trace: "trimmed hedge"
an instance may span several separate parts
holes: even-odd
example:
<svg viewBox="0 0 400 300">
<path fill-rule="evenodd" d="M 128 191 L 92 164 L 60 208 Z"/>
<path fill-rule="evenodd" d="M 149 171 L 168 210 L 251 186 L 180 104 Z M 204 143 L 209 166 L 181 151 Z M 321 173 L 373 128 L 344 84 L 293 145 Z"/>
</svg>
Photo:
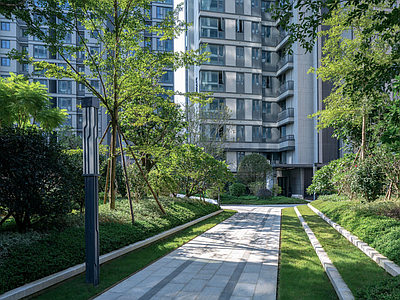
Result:
<svg viewBox="0 0 400 300">
<path fill-rule="evenodd" d="M 41 239 L 30 244 L 23 244 L 13 247 L 0 262 L 0 294 L 7 291 L 81 263 L 85 263 L 85 232 L 84 227 L 68 227 L 61 231 L 55 231 Z M 136 223 L 132 225 L 127 222 L 107 222 L 100 223 L 100 255 L 104 254 L 155 235 L 169 229 L 183 224 L 218 210 L 219 206 L 194 200 L 168 199 L 164 198 L 162 203 L 167 213 L 166 217 L 155 211 L 150 211 L 143 208 L 143 206 L 154 206 L 154 199 L 147 199 L 145 203 L 134 203 Z M 110 212 L 111 220 L 116 217 L 117 213 Z M 120 207 L 127 207 L 127 201 L 123 200 L 124 204 Z M 107 220 L 105 216 L 100 216 L 102 220 Z"/>
<path fill-rule="evenodd" d="M 389 278 L 378 283 L 364 288 L 356 293 L 355 298 L 361 300 L 400 300 L 400 276 L 398 276 L 393 278 Z"/>
</svg>

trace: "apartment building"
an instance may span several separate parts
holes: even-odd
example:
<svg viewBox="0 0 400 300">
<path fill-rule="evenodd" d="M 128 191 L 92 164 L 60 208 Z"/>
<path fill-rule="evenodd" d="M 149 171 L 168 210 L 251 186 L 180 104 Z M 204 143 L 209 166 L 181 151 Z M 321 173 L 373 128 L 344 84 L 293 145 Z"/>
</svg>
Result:
<svg viewBox="0 0 400 300">
<path fill-rule="evenodd" d="M 24 49 L 36 60 L 45 60 L 66 68 L 66 63 L 58 54 L 54 55 L 47 49 L 46 45 L 34 36 L 26 35 L 26 24 L 19 20 L 16 21 L 7 19 L 0 15 L 0 40 L 1 44 L 0 53 L 0 76 L 4 77 L 9 75 L 10 72 L 17 74 L 29 75 L 34 73 L 34 67 L 31 65 L 20 64 L 16 61 L 6 57 L 6 53 L 13 49 L 20 51 Z M 78 107 L 82 98 L 92 96 L 88 91 L 83 84 L 79 84 L 72 80 L 67 78 L 59 79 L 51 78 L 47 78 L 42 74 L 36 74 L 32 76 L 32 80 L 38 81 L 48 87 L 48 91 L 51 96 L 51 101 L 54 106 L 62 109 L 66 109 L 68 113 L 68 118 L 64 125 L 71 126 L 75 129 L 78 136 L 82 136 L 82 111 Z M 161 21 L 173 7 L 173 0 L 167 0 L 165 1 L 152 3 L 149 13 L 150 17 L 147 22 L 154 23 Z M 173 51 L 173 42 L 168 40 L 161 41 L 159 37 L 154 33 L 145 32 L 145 46 L 150 47 L 154 51 Z M 79 27 L 79 33 L 90 41 L 88 44 L 90 52 L 97 53 L 102 50 L 102 44 L 98 45 L 96 37 L 91 31 L 87 30 L 83 27 Z M 78 71 L 85 72 L 85 67 L 83 63 L 85 57 L 85 53 L 78 53 L 76 58 L 71 56 L 67 57 Z M 99 137 L 108 126 L 109 119 L 104 108 L 99 109 Z M 161 81 L 165 89 L 174 89 L 174 73 L 170 70 L 162 77 Z M 79 42 L 79 34 L 67 34 L 64 41 L 65 44 L 77 45 Z M 93 87 L 100 87 L 99 80 L 94 79 L 90 82 Z M 42 30 L 46 33 L 47 27 L 43 26 Z"/>
<path fill-rule="evenodd" d="M 311 182 L 314 169 L 338 157 L 339 153 L 338 142 L 331 138 L 332 133 L 328 131 L 317 133 L 315 120 L 307 118 L 321 107 L 323 98 L 329 93 L 330 87 L 316 79 L 315 74 L 307 74 L 310 67 L 317 67 L 321 51 L 320 45 L 311 53 L 306 53 L 296 44 L 292 45 L 293 55 L 288 55 L 285 50 L 288 45 L 288 34 L 280 28 L 272 19 L 268 9 L 274 2 L 262 0 L 186 0 L 186 21 L 193 23 L 186 36 L 186 49 L 195 49 L 202 45 L 206 45 L 205 50 L 211 52 L 210 62 L 199 67 L 193 67 L 188 70 L 186 76 L 187 91 L 214 91 L 214 99 L 212 104 L 208 106 L 208 110 L 218 110 L 224 104 L 233 112 L 229 124 L 225 129 L 232 142 L 225 148 L 226 160 L 233 172 L 237 171 L 238 165 L 245 155 L 256 153 L 264 155 L 270 162 L 274 170 L 274 177 L 269 184 L 276 182 L 282 187 L 284 195 L 302 197 L 306 196 L 305 190 Z M 209 138 L 218 138 L 218 134 L 214 134 Z"/>
</svg>

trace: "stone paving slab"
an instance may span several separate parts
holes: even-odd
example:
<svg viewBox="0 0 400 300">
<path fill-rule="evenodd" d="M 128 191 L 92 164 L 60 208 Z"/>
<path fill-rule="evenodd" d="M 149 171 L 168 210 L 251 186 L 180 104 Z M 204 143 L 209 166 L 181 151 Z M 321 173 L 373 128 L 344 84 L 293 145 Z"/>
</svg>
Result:
<svg viewBox="0 0 400 300">
<path fill-rule="evenodd" d="M 239 299 L 276 299 L 276 292 L 278 265 L 281 216 L 281 207 L 255 206 L 229 206 L 228 209 L 236 209 L 238 213 L 174 251 L 95 298 L 99 300 L 105 299 L 110 300 L 137 299 L 141 300 L 154 299 L 169 299 L 173 300 L 182 299 L 206 300 Z"/>
</svg>

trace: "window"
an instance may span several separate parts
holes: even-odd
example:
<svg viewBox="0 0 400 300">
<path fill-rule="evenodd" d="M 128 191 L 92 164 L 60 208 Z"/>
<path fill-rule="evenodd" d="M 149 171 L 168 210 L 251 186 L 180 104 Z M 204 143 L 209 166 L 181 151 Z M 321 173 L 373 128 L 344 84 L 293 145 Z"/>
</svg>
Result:
<svg viewBox="0 0 400 300">
<path fill-rule="evenodd" d="M 286 126 L 282 126 L 280 129 L 280 137 L 285 137 L 286 135 Z"/>
<path fill-rule="evenodd" d="M 219 126 L 215 124 L 202 124 L 201 127 L 202 133 L 204 137 L 211 141 L 216 140 L 220 140 L 224 135 L 224 126 Z"/>
<path fill-rule="evenodd" d="M 61 56 L 61 53 L 58 53 L 58 57 L 60 57 L 57 59 L 63 60 L 65 58 L 67 60 L 71 60 L 72 58 L 71 54 L 65 49 L 64 50 L 63 52 Z"/>
<path fill-rule="evenodd" d="M 263 12 L 269 12 L 270 6 L 270 1 L 261 0 L 261 8 Z"/>
<path fill-rule="evenodd" d="M 100 48 L 98 47 L 90 47 L 90 54 L 93 56 L 98 55 L 100 52 Z"/>
<path fill-rule="evenodd" d="M 240 111 L 244 111 L 244 99 L 238 99 L 237 102 L 237 110 Z"/>
<path fill-rule="evenodd" d="M 21 64 L 21 71 L 24 72 L 29 72 L 29 65 L 27 64 Z"/>
<path fill-rule="evenodd" d="M 251 6 L 257 8 L 259 7 L 259 0 L 251 0 Z"/>
<path fill-rule="evenodd" d="M 252 126 L 252 133 L 253 141 L 258 140 L 262 139 L 261 138 L 261 126 Z"/>
<path fill-rule="evenodd" d="M 77 51 L 76 56 L 77 54 L 77 59 L 85 59 L 85 51 Z"/>
<path fill-rule="evenodd" d="M 202 10 L 220 12 L 224 12 L 224 0 L 201 0 L 200 5 L 200 9 Z"/>
<path fill-rule="evenodd" d="M 71 111 L 72 109 L 72 98 L 59 97 L 58 100 L 58 107 L 61 109 L 66 109 L 67 111 Z"/>
<path fill-rule="evenodd" d="M 8 22 L 1 22 L 1 30 L 4 31 L 10 31 L 10 23 Z"/>
<path fill-rule="evenodd" d="M 168 13 L 172 11 L 172 8 L 162 7 L 157 6 L 156 9 L 156 18 L 160 19 L 164 19 L 168 14 Z"/>
<path fill-rule="evenodd" d="M 80 66 L 77 67 L 79 73 L 80 72 L 85 73 L 85 66 L 80 65 Z"/>
<path fill-rule="evenodd" d="M 79 83 L 78 86 L 78 91 L 81 92 L 85 92 L 85 85 L 81 83 Z"/>
<path fill-rule="evenodd" d="M 236 133 L 238 141 L 239 140 L 244 140 L 245 136 L 245 126 L 241 125 L 238 125 L 236 129 Z"/>
<path fill-rule="evenodd" d="M 169 52 L 173 50 L 173 44 L 172 40 L 161 40 L 159 37 L 157 40 L 157 50 L 160 51 L 165 51 Z"/>
<path fill-rule="evenodd" d="M 271 52 L 269 51 L 262 51 L 262 62 L 265 63 L 271 63 Z"/>
<path fill-rule="evenodd" d="M 270 127 L 263 127 L 263 140 L 270 139 L 272 139 L 272 132 Z"/>
<path fill-rule="evenodd" d="M 242 20 L 236 20 L 236 32 L 239 33 L 243 33 L 244 31 L 244 21 Z"/>
<path fill-rule="evenodd" d="M 63 80 L 59 80 L 58 83 L 58 93 L 68 94 L 72 94 L 72 81 Z"/>
<path fill-rule="evenodd" d="M 259 34 L 259 24 L 256 22 L 252 22 L 252 34 Z"/>
<path fill-rule="evenodd" d="M 244 85 L 244 73 L 236 73 L 236 84 L 239 85 Z"/>
<path fill-rule="evenodd" d="M 201 17 L 200 19 L 201 31 L 200 33 L 201 37 L 218 38 L 224 38 L 224 20 L 221 18 L 217 18 Z"/>
<path fill-rule="evenodd" d="M 23 37 L 27 37 L 28 36 L 27 29 L 25 28 L 21 28 L 21 36 Z"/>
<path fill-rule="evenodd" d="M 220 65 L 224 65 L 224 46 L 218 45 L 212 45 L 208 44 L 205 48 L 203 48 L 202 52 L 210 52 L 210 57 L 209 55 L 210 61 L 205 63 L 209 64 Z"/>
<path fill-rule="evenodd" d="M 200 72 L 201 80 L 201 91 L 219 91 L 223 92 L 224 90 L 224 75 L 222 71 L 202 71 Z"/>
<path fill-rule="evenodd" d="M 252 51 L 252 59 L 254 60 L 258 60 L 259 58 L 259 49 L 255 48 L 253 48 Z"/>
<path fill-rule="evenodd" d="M 47 58 L 47 50 L 45 46 L 41 45 L 35 45 L 33 46 L 34 50 L 34 58 Z"/>
<path fill-rule="evenodd" d="M 91 80 L 90 82 L 91 86 L 97 90 L 98 91 L 100 87 L 99 82 L 98 80 Z"/>
<path fill-rule="evenodd" d="M 262 106 L 263 114 L 271 114 L 271 102 L 263 102 L 263 108 Z"/>
<path fill-rule="evenodd" d="M 59 63 L 58 66 L 64 68 L 62 69 L 67 70 L 67 64 L 65 63 Z"/>
<path fill-rule="evenodd" d="M 1 48 L 10 49 L 10 40 L 1 40 Z"/>
<path fill-rule="evenodd" d="M 244 47 L 236 47 L 236 57 L 239 59 L 243 59 L 244 57 Z"/>
<path fill-rule="evenodd" d="M 99 34 L 98 30 L 93 30 L 95 31 L 90 31 L 90 38 L 92 38 L 97 39 L 99 35 Z"/>
<path fill-rule="evenodd" d="M 259 112 L 260 110 L 260 101 L 258 100 L 253 100 L 253 105 L 252 103 L 253 107 L 253 112 Z"/>
<path fill-rule="evenodd" d="M 2 57 L 1 60 L 1 66 L 5 66 L 9 67 L 10 65 L 10 59 L 6 57 Z"/>
<path fill-rule="evenodd" d="M 47 29 L 42 28 L 40 29 L 45 37 L 46 35 L 47 37 Z M 41 37 L 33 36 L 33 40 L 36 41 L 40 41 L 43 39 L 39 38 Z"/>
<path fill-rule="evenodd" d="M 271 81 L 270 76 L 263 76 L 262 79 L 262 86 L 263 88 L 267 88 L 267 89 L 271 88 Z"/>
<path fill-rule="evenodd" d="M 239 166 L 240 163 L 244 157 L 245 156 L 245 152 L 237 152 L 237 165 Z"/>
<path fill-rule="evenodd" d="M 270 38 L 271 36 L 271 27 L 269 26 L 262 26 L 262 37 L 265 38 Z"/>
<path fill-rule="evenodd" d="M 72 37 L 71 33 L 69 33 L 67 32 L 64 37 L 64 43 L 66 43 L 70 44 L 72 41 Z"/>
<path fill-rule="evenodd" d="M 213 112 L 218 112 L 223 109 L 223 108 L 225 104 L 225 100 L 220 98 L 214 98 L 211 103 L 206 104 L 205 109 L 205 110 Z"/>
<path fill-rule="evenodd" d="M 257 74 L 252 74 L 252 82 L 253 86 L 259 86 L 259 75 Z"/>
<path fill-rule="evenodd" d="M 72 125 L 72 120 L 71 115 L 68 115 L 66 120 L 64 122 L 62 126 L 67 126 L 71 127 Z"/>
<path fill-rule="evenodd" d="M 167 70 L 165 74 L 163 74 L 160 81 L 163 83 L 173 83 L 174 73 L 173 71 Z"/>
</svg>

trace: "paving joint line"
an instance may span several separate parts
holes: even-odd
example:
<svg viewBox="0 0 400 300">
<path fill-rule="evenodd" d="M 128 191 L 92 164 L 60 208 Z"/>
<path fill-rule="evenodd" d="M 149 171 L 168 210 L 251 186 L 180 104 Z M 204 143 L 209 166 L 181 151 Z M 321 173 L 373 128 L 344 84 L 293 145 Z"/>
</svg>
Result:
<svg viewBox="0 0 400 300">
<path fill-rule="evenodd" d="M 320 261 L 338 296 L 340 300 L 353 300 L 355 299 L 351 291 L 332 262 L 314 234 L 311 229 L 305 221 L 298 209 L 294 207 L 296 213 L 316 253 Z"/>
</svg>

